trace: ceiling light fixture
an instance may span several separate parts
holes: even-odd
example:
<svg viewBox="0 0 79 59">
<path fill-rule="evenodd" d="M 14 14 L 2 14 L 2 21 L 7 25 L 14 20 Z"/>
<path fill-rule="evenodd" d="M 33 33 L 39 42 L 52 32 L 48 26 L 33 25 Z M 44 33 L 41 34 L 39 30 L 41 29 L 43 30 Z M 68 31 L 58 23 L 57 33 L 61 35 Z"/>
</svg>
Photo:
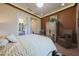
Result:
<svg viewBox="0 0 79 59">
<path fill-rule="evenodd" d="M 36 3 L 37 7 L 43 7 L 44 4 L 42 3 L 37 3 L 37 5 Z"/>
<path fill-rule="evenodd" d="M 62 3 L 61 6 L 64 6 L 66 4 Z"/>
</svg>

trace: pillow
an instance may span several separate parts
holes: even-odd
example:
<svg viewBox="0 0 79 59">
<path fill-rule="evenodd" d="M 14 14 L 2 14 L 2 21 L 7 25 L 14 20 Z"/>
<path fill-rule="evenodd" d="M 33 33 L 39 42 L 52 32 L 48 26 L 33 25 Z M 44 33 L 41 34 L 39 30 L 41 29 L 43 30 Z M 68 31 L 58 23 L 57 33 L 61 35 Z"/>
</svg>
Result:
<svg viewBox="0 0 79 59">
<path fill-rule="evenodd" d="M 0 39 L 5 39 L 7 36 L 8 35 L 0 34 Z"/>
<path fill-rule="evenodd" d="M 0 46 L 6 46 L 4 45 L 8 44 L 8 40 L 4 39 L 0 39 Z"/>
<path fill-rule="evenodd" d="M 17 42 L 16 36 L 14 35 L 8 35 L 7 38 L 10 42 Z"/>
</svg>

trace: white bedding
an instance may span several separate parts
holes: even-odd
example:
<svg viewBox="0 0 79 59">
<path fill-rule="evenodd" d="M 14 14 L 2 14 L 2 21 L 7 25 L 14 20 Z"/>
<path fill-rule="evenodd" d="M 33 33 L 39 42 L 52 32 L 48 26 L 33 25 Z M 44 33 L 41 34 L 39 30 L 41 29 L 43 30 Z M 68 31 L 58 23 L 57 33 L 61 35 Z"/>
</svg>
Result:
<svg viewBox="0 0 79 59">
<path fill-rule="evenodd" d="M 27 51 L 27 55 L 34 56 L 47 56 L 50 51 L 57 50 L 54 44 L 51 39 L 50 39 L 47 37 L 42 36 L 33 34 L 28 34 L 30 35 L 19 36 L 17 37 L 20 42 Z"/>
</svg>

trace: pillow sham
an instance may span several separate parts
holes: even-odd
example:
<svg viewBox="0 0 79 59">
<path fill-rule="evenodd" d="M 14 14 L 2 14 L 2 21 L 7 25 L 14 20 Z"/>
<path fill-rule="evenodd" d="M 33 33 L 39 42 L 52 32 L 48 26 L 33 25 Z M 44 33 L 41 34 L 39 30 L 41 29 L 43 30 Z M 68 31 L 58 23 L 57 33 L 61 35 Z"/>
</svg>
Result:
<svg viewBox="0 0 79 59">
<path fill-rule="evenodd" d="M 15 35 L 8 35 L 7 38 L 10 42 L 17 42 L 17 39 Z"/>
<path fill-rule="evenodd" d="M 0 47 L 2 46 L 6 46 L 4 45 L 8 44 L 8 40 L 4 39 L 0 39 Z"/>
</svg>

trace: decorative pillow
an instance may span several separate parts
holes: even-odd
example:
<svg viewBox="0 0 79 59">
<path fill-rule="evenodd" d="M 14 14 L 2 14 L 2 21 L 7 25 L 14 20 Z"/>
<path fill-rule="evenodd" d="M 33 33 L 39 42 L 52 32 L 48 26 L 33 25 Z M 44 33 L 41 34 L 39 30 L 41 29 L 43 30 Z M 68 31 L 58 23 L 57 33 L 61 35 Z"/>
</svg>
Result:
<svg viewBox="0 0 79 59">
<path fill-rule="evenodd" d="M 8 44 L 8 40 L 4 39 L 0 39 L 0 46 L 6 46 L 4 45 Z"/>
<path fill-rule="evenodd" d="M 7 36 L 8 35 L 0 34 L 0 39 L 5 39 Z"/>
<path fill-rule="evenodd" d="M 17 42 L 16 36 L 14 35 L 8 35 L 7 38 L 10 42 Z"/>
</svg>

